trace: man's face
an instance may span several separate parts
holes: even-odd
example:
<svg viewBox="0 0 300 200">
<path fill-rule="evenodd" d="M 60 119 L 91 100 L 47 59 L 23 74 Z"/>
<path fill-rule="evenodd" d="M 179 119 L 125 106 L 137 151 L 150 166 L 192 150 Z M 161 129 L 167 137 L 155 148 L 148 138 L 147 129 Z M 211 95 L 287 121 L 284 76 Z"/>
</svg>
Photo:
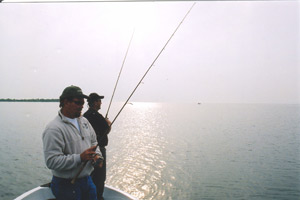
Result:
<svg viewBox="0 0 300 200">
<path fill-rule="evenodd" d="M 97 110 L 101 109 L 101 105 L 102 103 L 101 99 L 99 99 L 94 102 L 94 103 L 96 110 Z"/>
<path fill-rule="evenodd" d="M 65 105 L 65 110 L 67 114 L 66 116 L 70 118 L 77 118 L 81 116 L 81 112 L 83 108 L 84 103 L 84 99 L 82 98 L 74 98 L 70 101 L 66 100 Z"/>
</svg>

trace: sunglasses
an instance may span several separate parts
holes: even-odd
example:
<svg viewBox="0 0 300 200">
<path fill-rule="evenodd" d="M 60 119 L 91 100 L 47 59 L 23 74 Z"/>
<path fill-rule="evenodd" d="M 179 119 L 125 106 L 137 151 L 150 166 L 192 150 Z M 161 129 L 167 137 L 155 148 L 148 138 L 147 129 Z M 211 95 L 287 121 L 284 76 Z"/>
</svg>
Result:
<svg viewBox="0 0 300 200">
<path fill-rule="evenodd" d="M 77 101 L 73 100 L 72 102 L 73 102 L 77 105 L 81 106 L 84 105 L 85 102 L 83 101 Z"/>
</svg>

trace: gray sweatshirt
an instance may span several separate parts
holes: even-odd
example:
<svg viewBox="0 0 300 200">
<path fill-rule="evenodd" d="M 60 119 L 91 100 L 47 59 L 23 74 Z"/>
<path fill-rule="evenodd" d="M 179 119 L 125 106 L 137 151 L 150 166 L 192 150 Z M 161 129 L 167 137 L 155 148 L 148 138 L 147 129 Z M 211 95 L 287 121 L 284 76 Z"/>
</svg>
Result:
<svg viewBox="0 0 300 200">
<path fill-rule="evenodd" d="M 47 167 L 52 170 L 52 174 L 57 177 L 63 178 L 70 179 L 74 178 L 77 173 L 80 169 L 83 163 L 81 161 L 80 154 L 85 150 L 93 146 L 97 145 L 96 135 L 92 127 L 86 118 L 82 117 L 77 118 L 79 126 L 81 131 L 80 131 L 70 122 L 66 118 L 59 110 L 58 116 L 46 126 L 42 136 L 44 156 Z M 81 173 L 80 172 L 79 178 L 89 176 L 93 170 L 93 167 L 90 160 Z M 101 154 L 98 147 L 96 153 Z"/>
</svg>

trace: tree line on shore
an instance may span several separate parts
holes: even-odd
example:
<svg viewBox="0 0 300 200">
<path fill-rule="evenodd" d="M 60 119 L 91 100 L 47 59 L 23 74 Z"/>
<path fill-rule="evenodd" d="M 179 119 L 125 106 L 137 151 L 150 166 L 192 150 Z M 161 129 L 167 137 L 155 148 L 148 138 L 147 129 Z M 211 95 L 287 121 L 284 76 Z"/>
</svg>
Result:
<svg viewBox="0 0 300 200">
<path fill-rule="evenodd" d="M 35 99 L 13 99 L 7 98 L 5 99 L 0 99 L 0 102 L 59 102 L 59 99 L 42 99 L 44 98 L 40 99 L 41 98 Z"/>
</svg>

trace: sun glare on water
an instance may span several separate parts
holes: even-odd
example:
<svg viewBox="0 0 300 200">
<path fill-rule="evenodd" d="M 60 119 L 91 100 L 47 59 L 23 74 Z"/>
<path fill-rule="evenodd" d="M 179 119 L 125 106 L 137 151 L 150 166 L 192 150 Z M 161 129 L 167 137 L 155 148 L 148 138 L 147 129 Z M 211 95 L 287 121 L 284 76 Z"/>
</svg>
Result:
<svg viewBox="0 0 300 200">
<path fill-rule="evenodd" d="M 140 199 L 149 199 L 149 198 L 153 192 L 159 194 L 164 191 L 158 190 L 160 181 L 163 177 L 163 173 L 166 167 L 166 162 L 163 160 L 166 141 L 163 135 L 163 122 L 159 116 L 157 116 L 157 111 L 159 107 L 159 103 L 145 102 L 133 102 L 128 104 L 122 119 L 123 124 L 121 131 L 115 134 L 113 133 L 110 139 L 113 141 L 121 141 L 116 147 L 112 142 L 110 146 L 110 155 L 112 155 L 109 160 L 109 172 L 107 180 L 108 184 L 113 185 L 120 189 L 129 193 Z"/>
<path fill-rule="evenodd" d="M 154 107 L 158 106 L 158 104 L 153 102 L 135 102 L 130 104 L 134 105 L 135 109 L 137 109 L 142 110 L 140 111 L 146 110 L 150 108 L 154 108 Z"/>
</svg>

